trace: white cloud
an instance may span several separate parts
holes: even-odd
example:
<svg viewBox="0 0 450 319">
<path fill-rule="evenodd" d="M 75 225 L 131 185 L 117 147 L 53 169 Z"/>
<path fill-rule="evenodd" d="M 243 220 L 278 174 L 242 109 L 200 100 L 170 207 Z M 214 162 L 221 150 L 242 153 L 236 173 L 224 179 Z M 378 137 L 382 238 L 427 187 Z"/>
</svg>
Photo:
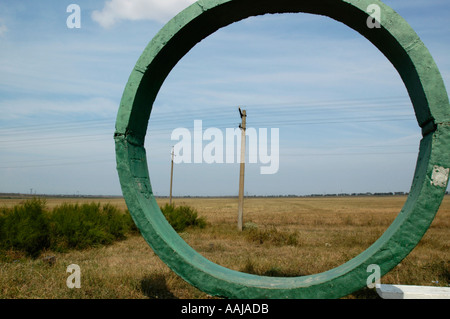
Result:
<svg viewBox="0 0 450 319">
<path fill-rule="evenodd" d="M 111 0 L 106 2 L 102 11 L 94 11 L 91 18 L 105 28 L 110 27 L 121 20 L 151 20 L 164 23 L 188 6 L 195 2 L 195 0 Z"/>
</svg>

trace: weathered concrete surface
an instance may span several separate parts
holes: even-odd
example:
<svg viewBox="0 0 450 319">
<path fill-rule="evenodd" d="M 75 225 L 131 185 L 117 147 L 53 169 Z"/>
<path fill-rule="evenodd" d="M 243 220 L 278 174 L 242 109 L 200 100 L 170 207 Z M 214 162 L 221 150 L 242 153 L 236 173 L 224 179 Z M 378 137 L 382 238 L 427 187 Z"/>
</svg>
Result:
<svg viewBox="0 0 450 319">
<path fill-rule="evenodd" d="M 418 243 L 432 222 L 444 195 L 448 181 L 440 177 L 439 182 L 432 176 L 438 166 L 442 172 L 450 167 L 449 145 L 450 141 L 450 109 L 448 97 L 441 75 L 430 54 L 417 35 L 404 19 L 383 3 L 375 0 L 200 0 L 172 19 L 153 39 L 144 51 L 132 72 L 123 94 L 117 118 L 115 135 L 117 166 L 123 193 L 132 216 L 146 241 L 164 262 L 183 279 L 208 294 L 231 298 L 338 298 L 349 294 L 365 286 L 368 275 L 367 267 L 372 264 L 380 265 L 382 275 L 386 274 L 411 252 Z M 180 59 L 197 43 L 220 28 L 251 16 L 286 12 L 303 12 L 328 16 L 353 28 L 370 41 L 391 61 L 403 80 L 411 98 L 419 125 L 423 133 L 415 174 L 409 197 L 399 215 L 383 235 L 368 249 L 353 259 L 334 269 L 315 275 L 291 278 L 261 277 L 230 270 L 210 262 L 185 243 L 167 222 L 161 212 L 153 195 L 147 166 L 144 142 L 151 109 L 159 90 L 168 74 Z M 368 28 L 366 23 L 368 18 L 367 7 L 372 4 L 378 4 L 382 10 L 381 28 Z"/>
</svg>

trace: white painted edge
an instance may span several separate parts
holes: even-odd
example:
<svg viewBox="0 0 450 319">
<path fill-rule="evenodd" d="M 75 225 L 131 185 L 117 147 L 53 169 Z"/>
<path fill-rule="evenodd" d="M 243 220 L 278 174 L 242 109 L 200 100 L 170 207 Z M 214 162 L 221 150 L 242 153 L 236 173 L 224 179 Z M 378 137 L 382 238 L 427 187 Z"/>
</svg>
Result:
<svg viewBox="0 0 450 319">
<path fill-rule="evenodd" d="M 382 285 L 377 285 L 376 290 L 379 296 L 384 299 L 450 299 L 450 287 L 443 287 L 423 286 L 401 285 L 394 285 L 380 284 Z"/>
</svg>

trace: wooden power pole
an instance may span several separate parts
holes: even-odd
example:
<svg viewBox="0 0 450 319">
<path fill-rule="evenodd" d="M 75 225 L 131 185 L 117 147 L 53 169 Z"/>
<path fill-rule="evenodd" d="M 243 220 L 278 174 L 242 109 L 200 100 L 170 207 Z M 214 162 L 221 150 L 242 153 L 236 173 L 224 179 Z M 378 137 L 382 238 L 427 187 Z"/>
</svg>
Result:
<svg viewBox="0 0 450 319">
<path fill-rule="evenodd" d="M 240 168 L 239 191 L 238 217 L 238 230 L 241 231 L 243 230 L 243 215 L 244 193 L 244 178 L 245 164 L 246 142 L 246 116 L 246 111 L 239 108 L 239 110 L 242 122 L 240 126 L 241 130 L 241 153 Z"/>
<path fill-rule="evenodd" d="M 171 167 L 171 171 L 170 186 L 170 190 L 169 205 L 173 204 L 172 203 L 172 191 L 173 179 L 173 175 L 174 159 L 174 148 L 172 148 Z"/>
</svg>

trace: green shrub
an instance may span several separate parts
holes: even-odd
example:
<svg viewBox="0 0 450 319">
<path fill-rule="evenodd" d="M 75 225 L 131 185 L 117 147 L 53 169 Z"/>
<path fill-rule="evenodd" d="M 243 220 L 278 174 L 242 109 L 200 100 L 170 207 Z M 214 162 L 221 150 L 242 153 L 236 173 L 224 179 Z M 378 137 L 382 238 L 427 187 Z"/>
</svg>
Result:
<svg viewBox="0 0 450 319">
<path fill-rule="evenodd" d="M 40 199 L 34 198 L 23 203 L 23 204 L 14 206 L 12 209 L 3 209 L 0 225 L 1 234 L 0 237 L 0 246 L 4 249 L 12 249 L 24 251 L 29 257 L 36 257 L 40 254 L 41 250 L 48 248 L 51 244 L 49 231 L 50 223 L 49 218 L 45 210 L 45 201 Z"/>
<path fill-rule="evenodd" d="M 103 207 L 95 203 L 81 205 L 75 204 L 62 204 L 54 209 L 51 216 L 52 224 L 52 232 L 54 237 L 53 248 L 57 250 L 63 250 L 69 248 L 83 249 L 91 246 L 111 244 L 115 240 L 121 240 L 125 238 L 131 227 L 129 220 L 127 220 L 126 215 L 121 212 L 115 207 L 107 203 Z"/>
<path fill-rule="evenodd" d="M 124 221 L 128 227 L 128 232 L 134 234 L 139 234 L 140 232 L 137 226 L 132 218 L 130 213 L 128 209 L 126 209 L 124 215 Z"/>
<path fill-rule="evenodd" d="M 33 258 L 38 257 L 42 250 L 50 248 L 56 251 L 65 251 L 69 249 L 83 249 L 93 246 L 110 244 L 114 241 L 125 239 L 127 234 L 138 230 L 137 229 L 129 213 L 124 213 L 111 204 L 100 205 L 95 203 L 79 205 L 65 203 L 56 207 L 51 211 L 46 211 L 45 201 L 37 198 L 24 202 L 11 208 L 0 208 L 0 250 L 9 250 L 22 251 Z"/>
<path fill-rule="evenodd" d="M 8 210 L 5 208 L 0 208 L 0 249 L 4 248 L 2 246 L 2 245 L 4 241 L 4 233 L 5 235 L 4 229 L 4 225 L 6 217 L 5 216 Z"/>
<path fill-rule="evenodd" d="M 175 231 L 180 232 L 184 230 L 188 227 L 198 227 L 202 228 L 206 226 L 206 220 L 202 217 L 199 218 L 197 212 L 194 208 L 187 206 L 179 206 L 177 207 L 173 204 L 164 204 L 166 205 L 160 208 L 162 212 Z"/>
<path fill-rule="evenodd" d="M 95 216 L 93 213 L 94 209 L 98 214 L 99 205 L 91 204 L 84 204 L 82 205 L 65 203 L 54 208 L 51 215 L 53 240 L 52 248 L 56 250 L 63 250 L 73 248 L 83 249 L 93 244 L 101 241 L 100 235 L 96 237 L 94 228 L 96 227 Z"/>
<path fill-rule="evenodd" d="M 128 218 L 129 214 L 124 214 L 116 207 L 110 204 L 105 204 L 102 208 L 102 214 L 106 220 L 106 225 L 108 233 L 109 233 L 113 236 L 115 240 L 122 240 L 126 238 L 126 234 L 131 231 L 132 221 Z"/>
</svg>

